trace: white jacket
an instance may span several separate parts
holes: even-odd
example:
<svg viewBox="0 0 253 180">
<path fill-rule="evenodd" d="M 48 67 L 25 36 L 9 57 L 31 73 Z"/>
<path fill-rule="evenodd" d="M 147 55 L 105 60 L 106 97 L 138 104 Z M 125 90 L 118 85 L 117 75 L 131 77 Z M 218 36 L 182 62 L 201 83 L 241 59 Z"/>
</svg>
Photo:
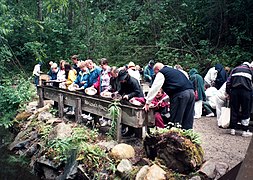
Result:
<svg viewBox="0 0 253 180">
<path fill-rule="evenodd" d="M 214 69 L 216 68 L 214 67 L 213 67 L 209 69 L 205 77 L 204 78 L 205 82 L 212 86 L 213 86 L 215 80 L 217 76 L 218 71 Z"/>
</svg>

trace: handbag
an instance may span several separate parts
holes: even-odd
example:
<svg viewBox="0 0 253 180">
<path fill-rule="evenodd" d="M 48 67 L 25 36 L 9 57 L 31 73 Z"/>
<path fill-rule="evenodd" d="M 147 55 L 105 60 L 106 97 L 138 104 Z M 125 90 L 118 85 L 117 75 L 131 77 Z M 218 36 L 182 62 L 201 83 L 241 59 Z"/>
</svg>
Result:
<svg viewBox="0 0 253 180">
<path fill-rule="evenodd" d="M 221 108 L 221 114 L 219 122 L 220 122 L 222 127 L 224 128 L 228 128 L 230 124 L 230 112 L 231 110 L 228 104 L 229 104 L 228 100 L 225 104 L 226 104 L 226 106 Z"/>
</svg>

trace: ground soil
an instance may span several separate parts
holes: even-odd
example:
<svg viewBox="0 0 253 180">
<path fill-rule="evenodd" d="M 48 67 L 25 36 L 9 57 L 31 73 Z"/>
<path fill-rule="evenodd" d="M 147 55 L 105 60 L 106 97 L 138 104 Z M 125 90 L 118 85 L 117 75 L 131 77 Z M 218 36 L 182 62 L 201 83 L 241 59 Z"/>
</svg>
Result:
<svg viewBox="0 0 253 180">
<path fill-rule="evenodd" d="M 202 146 L 204 150 L 205 154 L 205 160 L 214 160 L 218 162 L 223 162 L 228 164 L 229 165 L 229 169 L 233 168 L 235 166 L 244 159 L 245 154 L 246 154 L 249 143 L 250 143 L 251 137 L 243 137 L 242 138 L 240 130 L 235 136 L 230 135 L 230 130 L 228 129 L 224 129 L 218 128 L 217 124 L 216 117 L 202 117 L 202 118 L 194 120 L 194 131 L 198 132 L 200 134 L 202 142 Z"/>
</svg>

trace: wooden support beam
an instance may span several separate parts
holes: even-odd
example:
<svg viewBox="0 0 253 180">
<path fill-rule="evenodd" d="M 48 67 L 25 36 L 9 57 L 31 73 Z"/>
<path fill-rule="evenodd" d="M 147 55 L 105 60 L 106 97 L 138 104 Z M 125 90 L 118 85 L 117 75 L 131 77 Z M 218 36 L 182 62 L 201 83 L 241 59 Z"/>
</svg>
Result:
<svg viewBox="0 0 253 180">
<path fill-rule="evenodd" d="M 63 118 L 64 112 L 64 104 L 63 99 L 64 101 L 63 96 L 63 95 L 64 94 L 60 93 L 58 99 L 58 112 L 59 118 Z"/>
<path fill-rule="evenodd" d="M 251 138 L 251 141 L 248 147 L 248 149 L 246 153 L 245 157 L 242 163 L 236 178 L 236 180 L 252 180 L 253 178 L 253 138 Z"/>
<path fill-rule="evenodd" d="M 37 86 L 37 91 L 39 98 L 38 106 L 39 108 L 44 107 L 44 103 L 43 90 L 42 88 L 38 88 Z"/>
<path fill-rule="evenodd" d="M 117 142 L 121 142 L 122 136 L 121 138 L 122 133 L 121 135 L 122 124 L 121 121 L 122 115 L 122 111 L 120 107 L 119 115 L 117 121 L 117 132 L 116 136 Z"/>
<path fill-rule="evenodd" d="M 76 102 L 75 113 L 75 121 L 77 122 L 81 122 L 81 115 L 82 111 L 81 108 L 82 110 L 81 103 L 81 98 L 76 98 Z"/>
</svg>

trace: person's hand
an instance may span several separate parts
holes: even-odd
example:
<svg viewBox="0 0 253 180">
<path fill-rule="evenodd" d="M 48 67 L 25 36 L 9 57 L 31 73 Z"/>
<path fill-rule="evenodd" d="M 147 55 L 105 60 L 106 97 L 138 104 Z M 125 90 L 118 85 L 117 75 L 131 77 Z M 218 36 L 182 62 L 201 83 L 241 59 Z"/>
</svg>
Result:
<svg viewBox="0 0 253 180">
<path fill-rule="evenodd" d="M 146 112 L 150 110 L 149 109 L 150 104 L 145 104 L 144 107 L 143 107 Z"/>
<path fill-rule="evenodd" d="M 152 77 L 150 76 L 149 75 L 149 80 L 152 81 Z"/>
<path fill-rule="evenodd" d="M 123 98 L 124 99 L 128 100 L 129 98 L 129 96 L 128 95 L 124 95 Z"/>
<path fill-rule="evenodd" d="M 87 81 L 81 81 L 80 84 L 84 85 L 86 82 Z"/>
</svg>

